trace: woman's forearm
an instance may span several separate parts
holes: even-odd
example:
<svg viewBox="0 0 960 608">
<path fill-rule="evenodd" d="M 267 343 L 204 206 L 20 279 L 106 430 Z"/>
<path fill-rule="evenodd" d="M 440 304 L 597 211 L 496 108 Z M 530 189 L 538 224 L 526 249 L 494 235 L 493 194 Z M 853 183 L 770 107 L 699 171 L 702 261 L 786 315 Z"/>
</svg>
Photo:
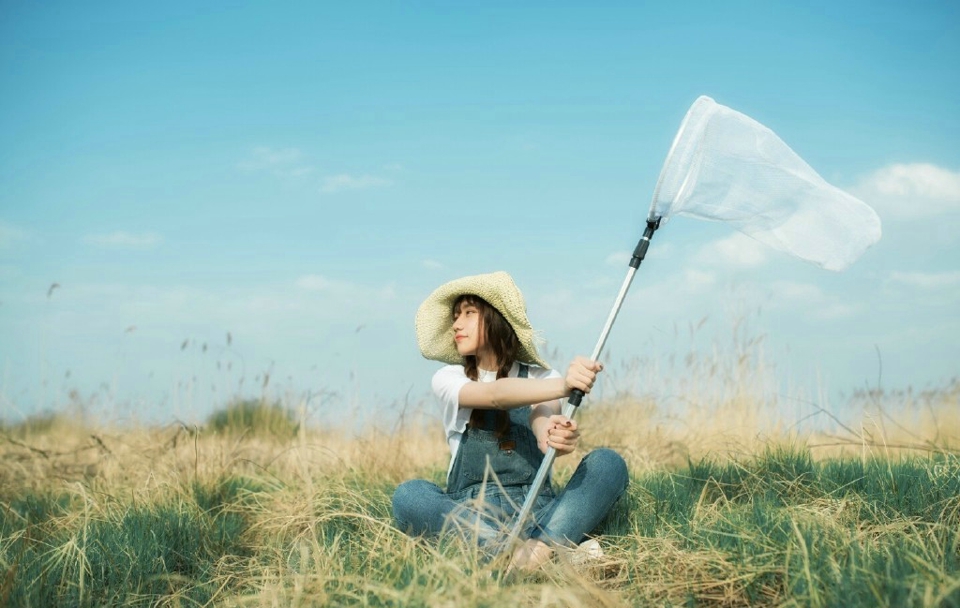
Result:
<svg viewBox="0 0 960 608">
<path fill-rule="evenodd" d="M 510 409 L 562 398 L 568 396 L 569 391 L 563 378 L 532 379 L 524 378 L 501 378 L 493 382 L 469 382 L 459 390 L 459 403 L 461 407 L 499 409 Z"/>
</svg>

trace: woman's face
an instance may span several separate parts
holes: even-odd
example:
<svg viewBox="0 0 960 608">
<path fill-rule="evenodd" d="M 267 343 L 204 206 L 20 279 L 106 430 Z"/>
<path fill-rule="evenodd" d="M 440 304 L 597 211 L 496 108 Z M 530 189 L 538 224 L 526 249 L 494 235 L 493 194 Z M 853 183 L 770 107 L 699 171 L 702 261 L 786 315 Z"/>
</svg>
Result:
<svg viewBox="0 0 960 608">
<path fill-rule="evenodd" d="M 483 345 L 483 331 L 480 311 L 477 306 L 468 302 L 461 302 L 454 314 L 453 325 L 454 340 L 459 354 L 464 357 L 472 355 L 479 357 L 479 352 Z"/>
</svg>

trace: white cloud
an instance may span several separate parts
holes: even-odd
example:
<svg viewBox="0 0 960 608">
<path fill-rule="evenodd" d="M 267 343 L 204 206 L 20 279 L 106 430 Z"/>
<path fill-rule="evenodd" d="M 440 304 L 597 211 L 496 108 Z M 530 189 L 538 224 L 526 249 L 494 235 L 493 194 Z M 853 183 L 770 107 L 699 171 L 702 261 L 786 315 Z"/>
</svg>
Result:
<svg viewBox="0 0 960 608">
<path fill-rule="evenodd" d="M 923 289 L 940 289 L 960 285 L 960 271 L 954 271 L 927 273 L 921 272 L 905 272 L 893 271 L 889 277 L 889 281 Z"/>
<path fill-rule="evenodd" d="M 263 284 L 213 289 L 182 285 L 164 286 L 120 284 L 70 284 L 63 287 L 63 293 L 57 292 L 58 315 L 56 323 L 75 324 L 75 331 L 86 331 L 93 325 L 82 319 L 98 319 L 96 324 L 114 328 L 118 333 L 135 324 L 139 336 L 147 332 L 167 332 L 175 335 L 205 326 L 213 326 L 232 331 L 235 337 L 244 334 L 260 334 L 266 336 L 276 327 L 335 327 L 363 320 L 383 320 L 395 314 L 396 308 L 383 307 L 384 302 L 395 301 L 403 296 L 392 283 L 364 284 L 314 275 L 305 275 L 294 285 Z M 30 296 L 29 302 L 46 302 L 46 290 Z M 20 301 L 28 302 L 25 295 Z"/>
<path fill-rule="evenodd" d="M 632 252 L 624 251 L 619 251 L 609 254 L 605 260 L 605 264 L 613 266 L 623 266 L 629 264 L 632 256 Z"/>
<path fill-rule="evenodd" d="M 275 171 L 276 174 L 281 175 L 292 177 L 299 177 L 308 175 L 314 172 L 314 168 L 310 167 L 303 166 L 301 167 L 296 167 L 285 170 L 279 171 L 281 170 Z"/>
<path fill-rule="evenodd" d="M 701 247 L 695 256 L 694 261 L 698 263 L 707 265 L 737 268 L 755 268 L 765 263 L 767 259 L 767 247 L 757 241 L 738 232 L 731 235 L 708 243 Z"/>
<path fill-rule="evenodd" d="M 25 240 L 29 238 L 29 233 L 22 229 L 6 222 L 0 221 L 0 249 L 10 248 L 11 247 L 18 242 Z"/>
<path fill-rule="evenodd" d="M 389 284 L 384 286 L 377 290 L 377 294 L 381 300 L 395 300 L 398 296 L 397 289 L 394 284 Z"/>
<path fill-rule="evenodd" d="M 717 278 L 715 274 L 711 272 L 707 272 L 694 269 L 687 269 L 684 273 L 684 284 L 687 289 L 695 293 L 711 288 L 717 283 Z"/>
<path fill-rule="evenodd" d="M 789 281 L 776 281 L 770 287 L 775 298 L 787 301 L 816 302 L 820 302 L 824 299 L 824 295 L 821 289 L 816 285 L 805 283 L 800 283 Z"/>
<path fill-rule="evenodd" d="M 929 163 L 891 164 L 863 177 L 851 192 L 873 207 L 883 216 L 900 219 L 915 219 L 935 217 L 960 210 L 960 172 L 952 171 Z"/>
<path fill-rule="evenodd" d="M 807 283 L 800 283 L 792 281 L 776 281 L 771 284 L 771 294 L 774 306 L 781 308 L 798 308 L 818 319 L 832 319 L 848 317 L 856 313 L 859 307 L 844 302 L 835 297 L 825 294 L 819 286 Z"/>
<path fill-rule="evenodd" d="M 825 302 L 810 312 L 815 318 L 824 319 L 839 319 L 852 317 L 860 311 L 860 307 L 853 305 L 835 301 L 831 302 Z"/>
<path fill-rule="evenodd" d="M 426 259 L 421 262 L 422 266 L 426 268 L 433 269 L 440 269 L 445 268 L 443 264 L 435 260 L 431 259 Z"/>
<path fill-rule="evenodd" d="M 386 186 L 393 184 L 390 180 L 370 175 L 365 175 L 355 176 L 347 174 L 339 174 L 330 176 L 324 177 L 320 190 L 322 193 L 329 194 L 350 190 L 360 190 Z"/>
<path fill-rule="evenodd" d="M 246 171 L 269 171 L 275 175 L 283 177 L 301 177 L 313 173 L 314 168 L 302 162 L 303 155 L 298 148 L 274 148 L 266 146 L 259 146 L 252 149 L 247 158 L 237 164 L 239 169 Z"/>
<path fill-rule="evenodd" d="M 156 246 L 163 240 L 160 236 L 154 233 L 147 233 L 135 234 L 122 231 L 116 231 L 108 234 L 96 234 L 83 237 L 83 242 L 89 245 L 102 248 L 119 249 L 148 249 Z"/>
<path fill-rule="evenodd" d="M 248 170 L 257 170 L 274 167 L 278 165 L 286 165 L 298 161 L 301 157 L 301 153 L 299 149 L 295 148 L 289 148 L 277 149 L 265 146 L 259 146 L 252 149 L 248 158 L 240 162 L 238 165 L 241 169 Z"/>
<path fill-rule="evenodd" d="M 652 241 L 651 243 L 646 257 L 652 259 L 669 259 L 675 254 L 675 244 L 669 241 L 665 242 Z"/>
</svg>

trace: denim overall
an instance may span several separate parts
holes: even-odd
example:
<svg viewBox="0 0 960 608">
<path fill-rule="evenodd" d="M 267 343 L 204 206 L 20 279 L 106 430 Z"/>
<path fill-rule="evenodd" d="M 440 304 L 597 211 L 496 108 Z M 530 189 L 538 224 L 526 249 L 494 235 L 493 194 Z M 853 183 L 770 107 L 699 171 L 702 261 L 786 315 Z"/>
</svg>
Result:
<svg viewBox="0 0 960 608">
<path fill-rule="evenodd" d="M 496 411 L 481 409 L 483 425 L 470 425 L 464 432 L 448 478 L 446 493 L 455 501 L 459 502 L 482 498 L 483 506 L 481 517 L 491 525 L 503 527 L 510 518 L 520 510 L 543 459 L 537 440 L 530 426 L 531 405 L 509 409 L 510 429 L 501 437 L 495 428 Z M 548 480 L 541 490 L 536 506 L 538 510 L 554 498 L 554 492 Z M 518 378 L 528 378 L 528 366 L 519 363 Z"/>
<path fill-rule="evenodd" d="M 392 500 L 394 515 L 398 526 L 408 534 L 431 536 L 454 531 L 491 549 L 506 537 L 530 490 L 543 458 L 529 424 L 530 405 L 509 410 L 510 430 L 500 438 L 494 428 L 496 412 L 481 409 L 483 424 L 467 426 L 448 476 L 446 491 L 428 480 L 410 479 L 397 487 Z M 626 464 L 620 455 L 608 448 L 598 448 L 586 455 L 560 494 L 556 496 L 549 481 L 543 485 L 533 508 L 534 517 L 522 535 L 558 544 L 575 545 L 597 526 L 626 488 L 629 480 Z M 518 378 L 528 378 L 528 366 L 520 364 Z"/>
</svg>

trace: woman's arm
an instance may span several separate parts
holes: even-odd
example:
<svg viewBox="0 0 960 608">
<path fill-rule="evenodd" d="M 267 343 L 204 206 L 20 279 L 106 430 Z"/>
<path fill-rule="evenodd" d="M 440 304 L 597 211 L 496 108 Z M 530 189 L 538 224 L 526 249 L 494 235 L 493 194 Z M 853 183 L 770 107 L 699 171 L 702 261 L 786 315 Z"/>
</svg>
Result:
<svg viewBox="0 0 960 608">
<path fill-rule="evenodd" d="M 487 409 L 509 409 L 530 404 L 538 404 L 568 397 L 575 388 L 589 394 L 598 373 L 602 368 L 601 364 L 583 357 L 577 357 L 570 363 L 565 378 L 532 379 L 528 378 L 503 378 L 490 382 L 469 382 L 462 386 L 459 392 L 459 405 L 463 407 Z"/>
<path fill-rule="evenodd" d="M 487 409 L 510 409 L 536 403 L 563 398 L 569 392 L 563 378 L 532 379 L 528 378 L 503 378 L 490 382 L 469 382 L 460 389 L 459 396 L 460 407 Z"/>
</svg>

